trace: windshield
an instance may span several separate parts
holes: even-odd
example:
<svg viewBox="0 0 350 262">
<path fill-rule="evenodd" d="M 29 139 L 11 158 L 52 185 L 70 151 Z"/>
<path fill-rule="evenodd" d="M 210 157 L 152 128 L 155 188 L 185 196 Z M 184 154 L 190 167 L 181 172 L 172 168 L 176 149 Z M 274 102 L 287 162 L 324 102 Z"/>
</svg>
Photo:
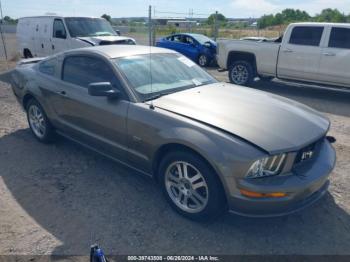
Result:
<svg viewBox="0 0 350 262">
<path fill-rule="evenodd" d="M 207 42 L 216 43 L 213 40 L 204 35 L 196 34 L 192 34 L 191 36 L 195 39 L 201 44 L 205 44 Z"/>
<path fill-rule="evenodd" d="M 106 20 L 98 18 L 65 18 L 65 21 L 69 31 L 71 37 L 80 37 L 103 36 L 112 36 L 116 35 L 116 34 L 112 27 Z"/>
<path fill-rule="evenodd" d="M 115 62 L 127 79 L 132 87 L 143 100 L 148 100 L 159 96 L 203 85 L 217 82 L 214 78 L 190 60 L 183 56 L 178 54 L 161 54 L 149 54 L 125 57 L 114 59 Z"/>
</svg>

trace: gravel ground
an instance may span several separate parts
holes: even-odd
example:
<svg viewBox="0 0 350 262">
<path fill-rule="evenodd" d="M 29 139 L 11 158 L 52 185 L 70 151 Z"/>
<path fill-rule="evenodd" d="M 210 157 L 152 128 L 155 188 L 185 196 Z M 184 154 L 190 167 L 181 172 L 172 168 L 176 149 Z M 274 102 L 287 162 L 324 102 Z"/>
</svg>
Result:
<svg viewBox="0 0 350 262">
<path fill-rule="evenodd" d="M 9 86 L 0 83 L 0 255 L 22 254 L 33 255 L 51 254 L 64 255 L 88 255 L 90 244 L 97 242 L 103 246 L 106 253 L 113 254 L 330 254 L 350 254 L 350 178 L 350 91 L 323 89 L 274 81 L 270 83 L 258 83 L 256 88 L 282 95 L 300 101 L 325 113 L 332 121 L 331 135 L 336 136 L 337 165 L 332 175 L 329 193 L 315 205 L 299 213 L 279 218 L 261 219 L 245 218 L 228 214 L 209 224 L 201 224 L 186 220 L 172 211 L 166 203 L 154 182 L 122 166 L 62 138 L 52 145 L 44 145 L 37 142 L 30 133 L 24 113 L 16 102 Z M 219 73 L 214 69 L 208 71 L 221 80 L 227 81 L 226 73 Z M 0 71 L 5 69 L 3 62 Z"/>
</svg>

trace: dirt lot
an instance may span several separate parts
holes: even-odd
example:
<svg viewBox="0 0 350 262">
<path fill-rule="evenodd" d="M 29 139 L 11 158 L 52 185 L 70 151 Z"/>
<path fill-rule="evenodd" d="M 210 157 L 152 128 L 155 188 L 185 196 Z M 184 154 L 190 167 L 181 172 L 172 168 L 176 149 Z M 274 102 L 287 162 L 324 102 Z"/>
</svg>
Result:
<svg viewBox="0 0 350 262">
<path fill-rule="evenodd" d="M 337 165 L 331 177 L 330 192 L 320 201 L 313 206 L 299 213 L 282 218 L 259 219 L 245 218 L 227 214 L 214 223 L 200 224 L 189 221 L 175 214 L 163 199 L 156 185 L 150 180 L 128 169 L 62 138 L 53 145 L 43 145 L 34 140 L 28 128 L 25 117 L 8 86 L 0 83 L 0 255 L 27 254 L 36 255 L 45 254 L 88 255 L 89 247 L 94 241 L 100 243 L 108 254 L 350 254 L 350 92 L 345 90 L 330 90 L 285 83 L 275 81 L 271 83 L 258 83 L 255 88 L 275 93 L 300 101 L 325 113 L 332 121 L 331 135 L 336 136 Z M 227 81 L 226 73 L 218 73 L 214 68 L 208 71 L 223 81 Z M 2 62 L 0 71 L 5 69 Z"/>
</svg>

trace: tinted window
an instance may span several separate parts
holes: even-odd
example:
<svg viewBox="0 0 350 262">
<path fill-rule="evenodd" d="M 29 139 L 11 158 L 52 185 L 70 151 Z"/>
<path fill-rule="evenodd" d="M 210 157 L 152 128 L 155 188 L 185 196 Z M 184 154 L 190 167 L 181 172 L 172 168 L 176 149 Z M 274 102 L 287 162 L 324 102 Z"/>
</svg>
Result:
<svg viewBox="0 0 350 262">
<path fill-rule="evenodd" d="M 54 20 L 53 31 L 53 37 L 58 38 L 66 38 L 66 31 L 63 23 L 62 20 L 58 19 L 57 19 Z"/>
<path fill-rule="evenodd" d="M 329 47 L 338 48 L 345 48 L 350 49 L 350 29 L 346 28 L 332 28 L 332 29 L 329 42 Z"/>
<path fill-rule="evenodd" d="M 67 82 L 87 88 L 90 83 L 103 82 L 108 82 L 115 83 L 115 79 L 114 74 L 111 68 L 102 60 L 90 57 L 77 56 L 73 56 L 65 59 L 63 67 L 63 72 L 62 79 Z"/>
<path fill-rule="evenodd" d="M 55 75 L 56 65 L 56 59 L 51 59 L 43 61 L 39 64 L 39 70 L 40 72 L 48 75 L 53 76 Z"/>
<path fill-rule="evenodd" d="M 315 46 L 319 46 L 323 32 L 324 28 L 322 27 L 314 27 L 298 26 L 293 29 L 289 43 L 299 45 Z"/>
</svg>

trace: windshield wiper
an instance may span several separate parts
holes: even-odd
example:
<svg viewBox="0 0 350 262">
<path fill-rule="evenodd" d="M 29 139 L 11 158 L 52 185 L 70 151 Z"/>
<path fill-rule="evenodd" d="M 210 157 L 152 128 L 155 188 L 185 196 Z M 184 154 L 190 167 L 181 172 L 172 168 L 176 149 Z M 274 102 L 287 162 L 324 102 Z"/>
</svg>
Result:
<svg viewBox="0 0 350 262">
<path fill-rule="evenodd" d="M 149 97 L 144 100 L 145 101 L 143 102 L 148 101 L 160 98 L 160 97 L 171 94 L 172 93 L 174 92 L 166 92 L 164 93 L 159 93 Z"/>
</svg>

